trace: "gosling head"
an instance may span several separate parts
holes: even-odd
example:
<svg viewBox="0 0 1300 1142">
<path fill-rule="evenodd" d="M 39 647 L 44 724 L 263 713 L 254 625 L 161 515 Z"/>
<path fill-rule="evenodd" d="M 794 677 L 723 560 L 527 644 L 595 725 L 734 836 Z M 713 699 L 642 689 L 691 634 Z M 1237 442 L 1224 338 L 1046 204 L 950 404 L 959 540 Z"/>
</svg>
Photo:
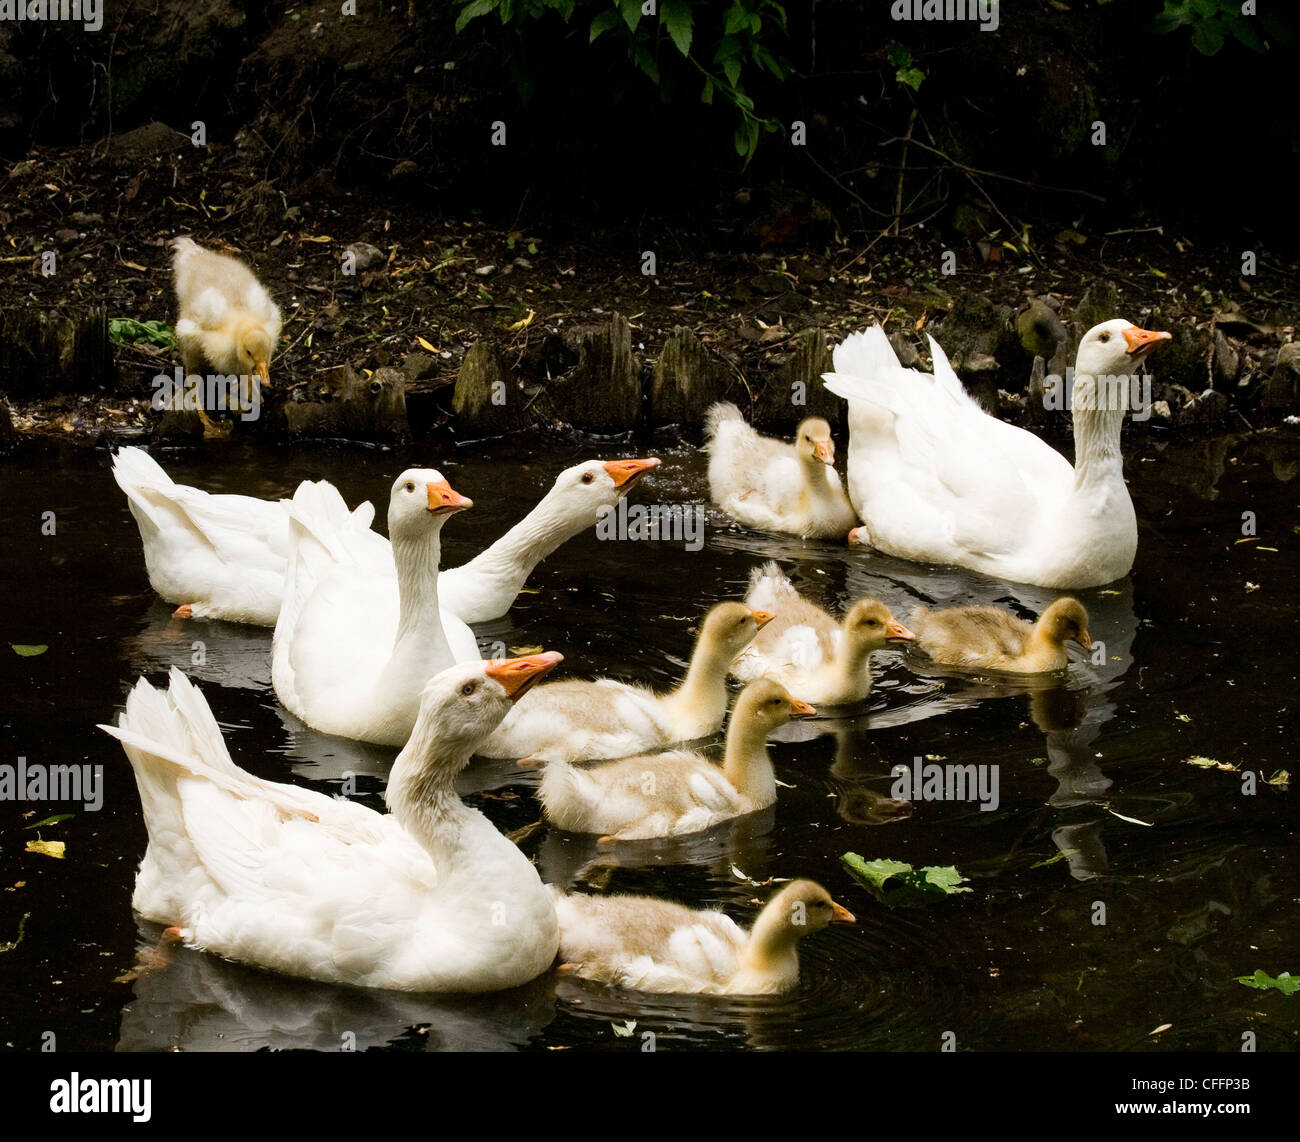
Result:
<svg viewBox="0 0 1300 1142">
<path fill-rule="evenodd" d="M 867 597 L 857 601 L 845 616 L 842 626 L 846 637 L 852 645 L 870 650 L 882 649 L 891 642 L 902 643 L 913 641 L 916 635 L 894 619 L 888 607 L 875 598 Z"/>
<path fill-rule="evenodd" d="M 793 718 L 812 717 L 818 713 L 814 707 L 793 697 L 782 684 L 770 679 L 762 678 L 749 684 L 738 697 L 732 719 L 738 724 L 750 727 L 761 728 L 765 736 Z"/>
<path fill-rule="evenodd" d="M 1053 602 L 1042 614 L 1037 623 L 1044 631 L 1049 641 L 1056 645 L 1062 645 L 1070 640 L 1076 642 L 1086 650 L 1093 649 L 1088 628 L 1088 614 L 1082 603 L 1071 597 L 1064 597 Z"/>
<path fill-rule="evenodd" d="M 515 701 L 563 659 L 559 652 L 543 652 L 532 656 L 457 664 L 435 675 L 422 689 L 419 721 L 431 730 L 442 748 L 441 756 L 467 758 L 504 718 Z"/>
<path fill-rule="evenodd" d="M 392 538 L 418 538 L 426 533 L 431 524 L 440 527 L 446 516 L 473 506 L 473 501 L 453 490 L 447 480 L 435 469 L 410 468 L 401 473 L 392 486 L 388 514 L 389 533 Z"/>
<path fill-rule="evenodd" d="M 803 461 L 814 461 L 833 466 L 835 457 L 835 448 L 828 422 L 820 418 L 808 418 L 801 423 L 797 430 L 795 444 L 796 453 Z"/>
<path fill-rule="evenodd" d="M 833 923 L 854 923 L 856 919 L 852 913 L 834 901 L 827 890 L 818 883 L 804 878 L 790 883 L 773 896 L 763 910 L 763 918 L 771 914 L 780 929 L 786 930 L 791 938 L 798 939 L 808 934 L 825 928 Z"/>
<path fill-rule="evenodd" d="M 697 638 L 697 646 L 716 650 L 729 662 L 751 642 L 760 629 L 774 618 L 770 612 L 755 610 L 740 602 L 726 602 L 715 605 L 706 615 Z"/>
<path fill-rule="evenodd" d="M 235 340 L 237 362 L 239 375 L 258 375 L 263 386 L 269 384 L 269 362 L 274 347 L 270 335 L 264 325 L 256 321 L 249 321 L 242 325 L 237 332 Z"/>
</svg>

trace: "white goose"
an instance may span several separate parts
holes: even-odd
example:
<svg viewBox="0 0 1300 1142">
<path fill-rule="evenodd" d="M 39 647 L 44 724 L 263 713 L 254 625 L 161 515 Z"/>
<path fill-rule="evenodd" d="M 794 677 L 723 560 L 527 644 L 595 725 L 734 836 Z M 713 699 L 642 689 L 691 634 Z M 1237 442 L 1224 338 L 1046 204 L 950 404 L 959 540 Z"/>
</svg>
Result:
<svg viewBox="0 0 1300 1142">
<path fill-rule="evenodd" d="M 1089 329 L 1079 344 L 1072 395 L 1076 467 L 1036 435 L 985 414 L 965 392 L 937 342 L 930 338 L 934 375 L 902 368 L 880 326 L 849 337 L 834 350 L 835 372 L 824 377 L 828 389 L 849 400 L 848 494 L 864 523 L 853 536 L 883 552 L 908 559 L 961 566 L 1003 579 L 1055 588 L 1080 588 L 1103 585 L 1128 574 L 1137 545 L 1136 516 L 1123 477 L 1120 437 L 1129 384 L 1140 360 L 1170 334 L 1143 330 L 1119 318 Z M 1107 385 L 1110 378 L 1122 379 L 1123 387 Z"/>
<path fill-rule="evenodd" d="M 402 746 L 413 730 L 425 682 L 454 663 L 479 659 L 477 643 L 468 626 L 439 610 L 440 533 L 448 515 L 473 505 L 433 469 L 408 469 L 392 484 L 388 521 L 398 585 L 398 604 L 374 588 L 374 547 L 349 528 L 346 507 L 335 489 L 303 483 L 292 501 L 286 594 L 272 642 L 272 682 L 277 695 L 287 710 L 318 731 L 383 745 Z"/>
<path fill-rule="evenodd" d="M 284 595 L 284 577 L 289 548 L 290 501 L 208 493 L 173 481 L 145 450 L 128 446 L 114 454 L 113 472 L 140 530 L 151 587 L 166 601 L 179 604 L 178 616 L 275 626 Z M 548 493 L 524 519 L 468 564 L 441 573 L 440 606 L 466 622 L 482 622 L 504 616 L 535 566 L 573 536 L 594 525 L 602 509 L 617 504 L 659 460 L 652 458 L 605 462 L 587 461 L 562 471 Z M 351 513 L 358 543 L 374 561 L 376 589 L 397 598 L 397 586 L 387 539 L 370 530 L 375 510 L 367 501 Z"/>
<path fill-rule="evenodd" d="M 460 802 L 452 783 L 480 740 L 503 716 L 512 702 L 561 658 L 553 654 L 456 666 L 434 678 L 425 688 L 415 732 L 394 763 L 386 795 L 388 816 L 344 799 L 254 777 L 233 764 L 210 708 L 197 688 L 173 667 L 168 692 L 153 689 L 142 677 L 129 696 L 117 727 L 99 727 L 121 740 L 134 771 L 150 840 L 136 880 L 132 906 L 147 919 L 170 927 L 169 936 L 214 953 L 281 973 L 343 985 L 411 991 L 477 992 L 517 987 L 548 969 L 557 951 L 558 931 L 551 898 L 528 859 L 483 816 Z"/>
</svg>

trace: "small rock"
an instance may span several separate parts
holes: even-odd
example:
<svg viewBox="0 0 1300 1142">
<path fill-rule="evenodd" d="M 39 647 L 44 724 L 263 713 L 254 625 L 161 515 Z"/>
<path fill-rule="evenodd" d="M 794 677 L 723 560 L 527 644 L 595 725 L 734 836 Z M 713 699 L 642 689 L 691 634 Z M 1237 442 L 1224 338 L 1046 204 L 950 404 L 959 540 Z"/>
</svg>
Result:
<svg viewBox="0 0 1300 1142">
<path fill-rule="evenodd" d="M 495 272 L 497 268 L 494 264 L 485 264 L 475 268 L 474 272 L 477 276 L 484 277 L 489 276 Z"/>
<path fill-rule="evenodd" d="M 382 250 L 366 242 L 355 242 L 348 245 L 345 249 L 345 253 L 351 254 L 355 260 L 355 270 L 359 273 L 378 265 L 386 264 L 387 257 Z"/>
<path fill-rule="evenodd" d="M 1167 401 L 1163 400 L 1156 400 L 1151 406 L 1153 415 L 1158 419 L 1168 422 L 1172 419 L 1170 407 Z"/>
<path fill-rule="evenodd" d="M 389 174 L 390 181 L 408 177 L 418 173 L 419 168 L 417 163 L 409 159 L 404 159 L 397 162 L 392 168 Z"/>
<path fill-rule="evenodd" d="M 66 244 L 77 242 L 81 236 L 78 231 L 64 228 L 55 231 L 54 236 L 58 242 Z"/>
<path fill-rule="evenodd" d="M 438 368 L 438 359 L 424 352 L 413 351 L 404 356 L 400 369 L 402 373 L 409 383 L 425 379 L 435 374 Z"/>
<path fill-rule="evenodd" d="M 1300 404 L 1300 342 L 1292 342 L 1282 346 L 1278 352 L 1276 364 L 1273 372 L 1265 384 L 1261 404 L 1264 409 L 1270 410 L 1295 411 Z"/>
<path fill-rule="evenodd" d="M 1016 328 L 1021 344 L 1027 353 L 1045 360 L 1052 358 L 1058 344 L 1066 340 L 1067 334 L 1065 327 L 1056 312 L 1040 299 L 1035 299 L 1016 317 Z"/>
<path fill-rule="evenodd" d="M 1221 331 L 1216 329 L 1214 338 L 1213 361 L 1213 376 L 1216 387 L 1225 388 L 1233 386 L 1238 378 L 1240 367 L 1240 359 L 1239 355 Z"/>
<path fill-rule="evenodd" d="M 76 225 L 81 226 L 88 226 L 103 223 L 103 217 L 100 213 L 90 212 L 76 211 L 69 216 L 69 220 Z"/>
</svg>

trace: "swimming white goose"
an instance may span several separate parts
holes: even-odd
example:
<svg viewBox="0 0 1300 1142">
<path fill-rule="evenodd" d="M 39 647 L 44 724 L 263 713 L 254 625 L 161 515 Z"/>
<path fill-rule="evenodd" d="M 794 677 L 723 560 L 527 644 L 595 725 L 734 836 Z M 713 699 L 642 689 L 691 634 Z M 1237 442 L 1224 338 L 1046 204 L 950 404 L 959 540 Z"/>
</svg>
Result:
<svg viewBox="0 0 1300 1142">
<path fill-rule="evenodd" d="M 547 762 L 538 793 L 548 819 L 559 828 L 573 832 L 596 833 L 609 840 L 630 840 L 684 835 L 702 831 L 719 823 L 766 808 L 776 801 L 775 777 L 766 736 L 792 718 L 814 716 L 815 708 L 793 698 L 783 686 L 766 678 L 752 683 L 738 697 L 727 729 L 725 759 L 721 768 L 701 753 L 683 751 L 648 754 L 581 768 L 560 760 Z"/>
<path fill-rule="evenodd" d="M 1087 611 L 1077 599 L 1065 596 L 1052 602 L 1033 624 L 994 606 L 961 606 L 932 611 L 919 606 L 910 617 L 918 648 L 936 662 L 968 669 L 989 669 L 1020 673 L 1038 673 L 1062 670 L 1069 664 L 1065 644 L 1071 640 L 1091 651 Z"/>
<path fill-rule="evenodd" d="M 728 699 L 726 677 L 729 662 L 772 616 L 737 602 L 725 602 L 712 607 L 701 625 L 686 677 L 677 689 L 664 695 L 642 686 L 606 679 L 558 682 L 539 687 L 517 706 L 479 749 L 485 757 L 570 761 L 623 757 L 671 744 L 699 739 L 716 733 L 724 721 Z"/>
<path fill-rule="evenodd" d="M 751 932 L 745 930 L 720 911 L 696 911 L 672 902 L 641 896 L 566 895 L 552 887 L 560 930 L 560 971 L 584 978 L 645 992 L 738 995 L 778 994 L 795 988 L 799 979 L 798 940 L 833 923 L 854 923 L 854 915 L 833 900 L 823 887 L 809 880 L 795 880 L 778 891 L 762 910 Z"/>
<path fill-rule="evenodd" d="M 828 423 L 820 418 L 807 418 L 798 427 L 793 445 L 759 435 L 745 420 L 734 403 L 716 403 L 705 416 L 709 456 L 708 476 L 712 501 L 746 527 L 810 537 L 841 537 L 859 521 L 834 468 L 834 444 Z"/>
<path fill-rule="evenodd" d="M 286 594 L 273 637 L 271 682 L 287 710 L 318 731 L 383 745 L 401 746 L 412 732 L 425 682 L 452 664 L 480 658 L 476 641 L 468 626 L 439 609 L 440 532 L 448 516 L 473 505 L 433 469 L 408 469 L 398 476 L 391 489 L 388 521 L 398 585 L 398 603 L 375 589 L 374 546 L 349 528 L 346 507 L 335 489 L 303 483 L 292 500 Z"/>
<path fill-rule="evenodd" d="M 819 707 L 846 705 L 866 701 L 873 683 L 869 657 L 874 652 L 913 639 L 913 633 L 896 621 L 886 606 L 872 597 L 858 600 L 839 623 L 823 609 L 801 595 L 774 561 L 753 570 L 747 604 L 773 612 L 776 617 L 732 663 L 731 674 L 745 682 L 764 676 L 779 680 L 794 696 Z"/>
<path fill-rule="evenodd" d="M 290 501 L 235 495 L 214 495 L 174 482 L 145 450 L 128 446 L 114 454 L 113 475 L 125 494 L 141 534 L 151 587 L 166 601 L 179 604 L 179 616 L 275 626 L 284 594 L 284 575 L 289 546 Z M 602 509 L 616 505 L 659 460 L 652 458 L 605 462 L 586 461 L 562 471 L 549 492 L 525 518 L 468 564 L 441 572 L 439 597 L 442 609 L 466 622 L 489 621 L 506 613 L 535 565 L 579 532 L 595 524 Z M 367 545 L 375 564 L 375 590 L 390 594 L 396 606 L 397 586 L 388 540 L 370 530 L 375 509 L 366 501 L 352 513 L 358 544 Z"/>
<path fill-rule="evenodd" d="M 426 685 L 415 731 L 394 763 L 385 797 L 391 814 L 380 814 L 358 803 L 255 777 L 234 765 L 206 699 L 175 667 L 168 692 L 153 689 L 143 677 L 131 692 L 117 726 L 99 727 L 121 740 L 134 772 L 150 840 L 136 880 L 132 906 L 145 917 L 172 929 L 170 936 L 214 953 L 277 972 L 337 984 L 408 991 L 478 992 L 516 987 L 548 969 L 558 947 L 552 899 L 528 859 L 482 815 L 462 804 L 452 784 L 480 740 L 527 687 L 560 660 L 553 654 L 454 666 Z"/>
<path fill-rule="evenodd" d="M 854 536 L 883 552 L 908 559 L 961 566 L 1008 580 L 1056 588 L 1096 587 L 1128 575 L 1136 552 L 1137 534 L 1134 510 L 1122 476 L 1121 429 L 1130 390 L 1128 378 L 1141 372 L 1138 363 L 1170 333 L 1146 331 L 1118 318 L 1090 328 L 1079 344 L 1072 394 L 1076 467 L 1037 436 L 985 414 L 965 392 L 938 344 L 930 338 L 934 376 L 901 367 L 880 326 L 849 337 L 834 350 L 835 372 L 824 377 L 828 389 L 849 400 L 849 495 L 863 523 Z"/>
</svg>

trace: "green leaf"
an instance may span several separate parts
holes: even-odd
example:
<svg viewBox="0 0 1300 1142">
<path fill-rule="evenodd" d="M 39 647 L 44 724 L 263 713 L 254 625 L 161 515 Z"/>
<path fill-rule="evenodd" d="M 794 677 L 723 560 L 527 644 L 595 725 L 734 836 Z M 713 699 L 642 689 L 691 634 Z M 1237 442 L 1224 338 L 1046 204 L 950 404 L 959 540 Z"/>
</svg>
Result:
<svg viewBox="0 0 1300 1142">
<path fill-rule="evenodd" d="M 868 861 L 854 853 L 845 853 L 841 859 L 852 874 L 869 886 L 884 892 L 889 881 L 897 881 L 900 886 L 928 893 L 948 895 L 973 890 L 967 887 L 960 887 L 968 878 L 962 876 L 954 866 L 924 866 L 917 869 L 909 863 L 884 858 Z"/>
<path fill-rule="evenodd" d="M 706 75 L 700 98 L 702 103 L 711 104 L 713 100 L 714 90 L 714 85 L 712 77 Z"/>
<path fill-rule="evenodd" d="M 724 19 L 724 35 L 730 36 L 748 25 L 749 12 L 737 1 L 727 12 Z"/>
<path fill-rule="evenodd" d="M 34 657 L 43 654 L 50 648 L 46 645 L 10 644 L 15 653 L 23 657 Z"/>
<path fill-rule="evenodd" d="M 1276 990 L 1289 997 L 1300 989 L 1300 979 L 1293 978 L 1289 972 L 1282 972 L 1275 978 L 1270 976 L 1261 969 L 1257 969 L 1252 976 L 1245 976 L 1235 977 L 1237 982 L 1249 987 L 1261 990 L 1270 989 Z"/>
<path fill-rule="evenodd" d="M 628 1020 L 621 1024 L 617 1023 L 611 1022 L 610 1026 L 616 1036 L 621 1037 L 630 1037 L 633 1033 L 637 1025 L 637 1020 Z"/>
<path fill-rule="evenodd" d="M 469 22 L 494 10 L 497 6 L 497 0 L 472 0 L 460 13 L 455 22 L 454 29 L 456 33 L 462 32 Z"/>
<path fill-rule="evenodd" d="M 173 328 L 159 321 L 141 322 L 132 318 L 112 318 L 109 322 L 109 333 L 110 341 L 117 344 L 147 343 L 173 349 L 178 348 Z"/>
<path fill-rule="evenodd" d="M 1194 26 L 1191 33 L 1191 42 L 1198 51 L 1207 56 L 1213 56 L 1222 48 L 1225 37 L 1222 27 L 1216 22 L 1207 20 Z"/>
<path fill-rule="evenodd" d="M 681 0 L 664 0 L 660 9 L 660 18 L 674 44 L 682 56 L 688 56 L 692 40 L 693 30 L 693 18 L 689 7 Z"/>
<path fill-rule="evenodd" d="M 73 818 L 76 815 L 72 813 L 65 813 L 61 814 L 55 814 L 24 827 L 30 829 L 56 824 Z"/>
<path fill-rule="evenodd" d="M 617 10 L 611 9 L 595 16 L 590 24 L 589 43 L 593 41 L 606 31 L 619 24 L 620 16 Z"/>
<path fill-rule="evenodd" d="M 900 69 L 896 73 L 897 81 L 908 86 L 914 90 L 918 90 L 925 77 L 925 73 L 917 68 L 909 67 Z"/>
<path fill-rule="evenodd" d="M 722 61 L 722 68 L 728 83 L 732 88 L 736 87 L 739 81 L 741 69 L 741 64 L 739 59 L 734 56 L 730 56 Z"/>
<path fill-rule="evenodd" d="M 642 15 L 641 6 L 642 0 L 618 0 L 623 19 L 629 31 L 634 33 Z"/>
<path fill-rule="evenodd" d="M 657 85 L 660 81 L 660 75 L 657 64 L 653 56 L 645 47 L 638 45 L 634 50 L 633 57 L 637 67 Z"/>
<path fill-rule="evenodd" d="M 886 57 L 890 65 L 897 69 L 910 66 L 912 62 L 912 55 L 909 48 L 895 41 L 891 41 L 886 47 Z"/>
</svg>

